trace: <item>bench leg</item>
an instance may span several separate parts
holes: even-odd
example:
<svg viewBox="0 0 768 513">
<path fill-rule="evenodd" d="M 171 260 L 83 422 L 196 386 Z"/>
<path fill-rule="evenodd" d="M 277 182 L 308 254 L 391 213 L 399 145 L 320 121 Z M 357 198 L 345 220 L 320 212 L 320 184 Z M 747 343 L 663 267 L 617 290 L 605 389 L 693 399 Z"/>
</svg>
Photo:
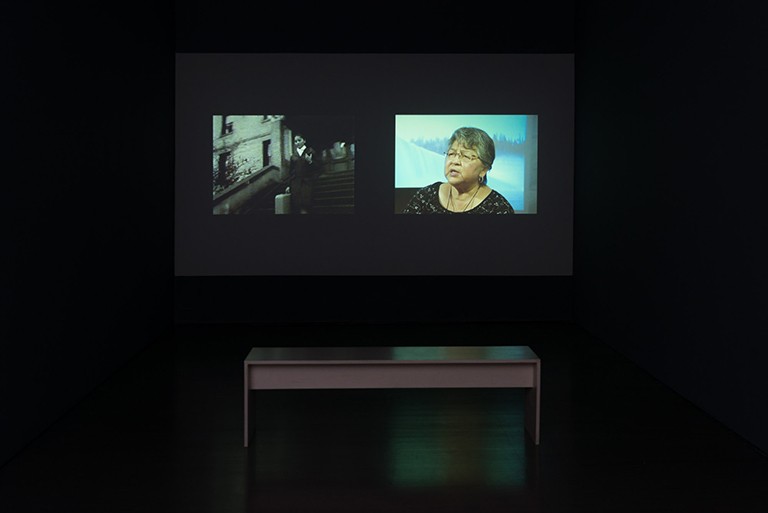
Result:
<svg viewBox="0 0 768 513">
<path fill-rule="evenodd" d="M 538 396 L 538 388 L 531 388 L 526 390 L 525 399 L 525 430 L 537 446 L 539 443 L 539 419 Z"/>
<path fill-rule="evenodd" d="M 527 389 L 525 396 L 525 424 L 526 430 L 536 445 L 540 443 L 540 396 L 541 391 L 540 382 L 540 363 L 537 363 L 536 366 L 534 380 L 534 387 Z"/>
<path fill-rule="evenodd" d="M 250 435 L 249 418 L 250 413 L 249 410 L 249 401 L 250 397 L 249 395 L 250 389 L 248 367 L 246 364 L 244 371 L 244 406 L 243 410 L 244 416 L 244 447 L 248 447 L 249 443 L 249 433 Z"/>
</svg>

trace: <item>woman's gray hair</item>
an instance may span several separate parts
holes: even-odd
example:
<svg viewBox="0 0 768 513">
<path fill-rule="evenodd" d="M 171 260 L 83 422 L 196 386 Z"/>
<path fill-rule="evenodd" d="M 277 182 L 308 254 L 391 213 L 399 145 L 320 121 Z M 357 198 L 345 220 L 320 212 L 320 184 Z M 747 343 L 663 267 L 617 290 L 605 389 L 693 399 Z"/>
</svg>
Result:
<svg viewBox="0 0 768 513">
<path fill-rule="evenodd" d="M 461 127 L 454 131 L 448 143 L 448 149 L 456 142 L 462 146 L 472 149 L 476 151 L 480 159 L 490 170 L 495 159 L 495 144 L 489 135 L 481 129 L 473 127 Z M 483 179 L 483 183 L 487 183 L 487 172 Z"/>
</svg>

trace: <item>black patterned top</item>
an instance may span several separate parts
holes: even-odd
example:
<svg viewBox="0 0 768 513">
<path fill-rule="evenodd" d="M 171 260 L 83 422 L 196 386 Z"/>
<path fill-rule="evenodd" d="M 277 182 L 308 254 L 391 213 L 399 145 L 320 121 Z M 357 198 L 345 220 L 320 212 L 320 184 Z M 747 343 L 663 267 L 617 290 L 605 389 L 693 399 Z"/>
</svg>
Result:
<svg viewBox="0 0 768 513">
<path fill-rule="evenodd" d="M 514 210 L 510 203 L 499 193 L 494 190 L 482 201 L 476 206 L 464 212 L 454 212 L 442 206 L 439 200 L 439 189 L 442 182 L 436 182 L 428 186 L 422 188 L 417 191 L 402 212 L 404 214 L 515 214 Z"/>
</svg>

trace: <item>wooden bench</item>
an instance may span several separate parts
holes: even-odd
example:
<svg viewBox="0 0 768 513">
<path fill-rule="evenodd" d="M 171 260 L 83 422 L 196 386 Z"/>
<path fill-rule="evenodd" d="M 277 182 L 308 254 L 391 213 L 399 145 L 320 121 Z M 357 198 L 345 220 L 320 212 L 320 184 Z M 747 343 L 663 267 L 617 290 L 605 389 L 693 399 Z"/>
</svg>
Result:
<svg viewBox="0 0 768 513">
<path fill-rule="evenodd" d="M 249 420 L 250 416 L 249 395 L 251 390 L 304 389 L 378 389 L 401 388 L 525 388 L 525 429 L 536 445 L 540 442 L 540 384 L 541 362 L 537 355 L 527 346 L 450 346 L 440 347 L 418 346 L 396 347 L 332 347 L 300 348 L 256 347 L 251 349 L 244 362 L 244 446 L 248 447 L 250 435 Z"/>
</svg>

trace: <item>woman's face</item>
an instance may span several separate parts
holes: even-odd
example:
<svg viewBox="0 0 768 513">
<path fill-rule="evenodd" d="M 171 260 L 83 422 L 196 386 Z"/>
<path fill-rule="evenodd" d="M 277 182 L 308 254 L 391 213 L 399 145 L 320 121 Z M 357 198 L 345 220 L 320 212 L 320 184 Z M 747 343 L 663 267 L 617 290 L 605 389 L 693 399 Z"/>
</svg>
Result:
<svg viewBox="0 0 768 513">
<path fill-rule="evenodd" d="M 485 164 L 480 160 L 476 151 L 472 149 L 462 146 L 455 142 L 446 152 L 444 173 L 448 182 L 453 186 L 462 187 L 468 187 L 479 183 L 480 177 L 484 176 L 487 170 Z"/>
</svg>

